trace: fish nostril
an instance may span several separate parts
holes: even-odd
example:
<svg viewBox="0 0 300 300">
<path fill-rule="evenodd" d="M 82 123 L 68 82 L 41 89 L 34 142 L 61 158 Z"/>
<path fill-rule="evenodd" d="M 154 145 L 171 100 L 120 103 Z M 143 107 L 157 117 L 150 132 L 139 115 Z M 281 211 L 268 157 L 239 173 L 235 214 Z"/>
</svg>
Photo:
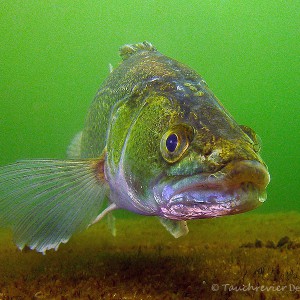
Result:
<svg viewBox="0 0 300 300">
<path fill-rule="evenodd" d="M 204 149 L 203 155 L 204 154 L 206 156 L 207 156 L 211 155 L 213 151 L 212 150 L 211 148 L 207 148 L 209 149 Z"/>
<path fill-rule="evenodd" d="M 207 156 L 211 155 L 213 151 L 212 147 L 213 146 L 209 143 L 202 145 L 201 150 L 200 148 L 201 153 L 205 156 Z"/>
</svg>

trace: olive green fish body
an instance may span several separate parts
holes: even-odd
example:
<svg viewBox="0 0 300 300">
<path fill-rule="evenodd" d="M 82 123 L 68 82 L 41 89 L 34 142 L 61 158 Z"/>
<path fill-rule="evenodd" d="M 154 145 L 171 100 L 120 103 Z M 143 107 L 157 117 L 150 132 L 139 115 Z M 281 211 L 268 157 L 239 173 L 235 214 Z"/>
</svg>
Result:
<svg viewBox="0 0 300 300">
<path fill-rule="evenodd" d="M 162 176 L 187 176 L 201 172 L 216 172 L 232 160 L 261 160 L 256 152 L 250 149 L 254 143 L 232 118 L 209 89 L 203 79 L 194 71 L 180 63 L 161 54 L 149 44 L 141 44 L 132 46 L 126 46 L 120 51 L 126 51 L 127 47 L 133 48 L 133 52 L 129 54 L 118 68 L 114 70 L 99 91 L 91 107 L 83 134 L 83 148 L 84 157 L 96 157 L 100 155 L 106 145 L 106 173 L 111 192 L 111 200 L 119 206 L 139 213 L 153 215 L 164 215 L 152 189 L 159 181 Z M 172 164 L 178 157 L 164 159 L 161 154 L 160 147 L 162 137 L 170 128 L 178 126 L 178 130 L 188 132 L 193 142 L 179 164 Z M 101 130 L 101 125 L 108 130 Z M 96 123 L 100 127 L 93 127 Z"/>
</svg>

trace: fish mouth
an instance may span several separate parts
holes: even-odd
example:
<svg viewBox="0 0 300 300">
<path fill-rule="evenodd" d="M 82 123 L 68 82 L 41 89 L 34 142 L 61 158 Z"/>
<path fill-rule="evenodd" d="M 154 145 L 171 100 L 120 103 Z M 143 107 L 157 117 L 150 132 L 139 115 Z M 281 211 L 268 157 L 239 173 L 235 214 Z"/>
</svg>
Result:
<svg viewBox="0 0 300 300">
<path fill-rule="evenodd" d="M 266 167 L 262 163 L 252 160 L 244 160 L 240 161 L 232 161 L 220 170 L 214 173 L 203 173 L 179 179 L 173 179 L 164 186 L 161 192 L 161 196 L 162 202 L 160 206 L 161 212 L 164 217 L 176 220 L 183 220 L 203 218 L 208 218 L 225 215 L 230 215 L 240 213 L 254 209 L 263 203 L 266 199 L 266 188 L 270 180 L 270 177 Z"/>
</svg>

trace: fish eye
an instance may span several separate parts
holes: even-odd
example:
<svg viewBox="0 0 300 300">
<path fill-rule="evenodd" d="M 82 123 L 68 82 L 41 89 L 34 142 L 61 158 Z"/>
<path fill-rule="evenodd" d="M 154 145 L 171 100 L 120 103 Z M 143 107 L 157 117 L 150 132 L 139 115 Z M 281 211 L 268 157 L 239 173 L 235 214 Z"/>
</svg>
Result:
<svg viewBox="0 0 300 300">
<path fill-rule="evenodd" d="M 166 142 L 166 147 L 169 152 L 174 152 L 178 144 L 178 136 L 174 133 L 172 133 L 167 137 Z"/>
<path fill-rule="evenodd" d="M 194 129 L 190 126 L 186 124 L 180 124 L 170 128 L 163 136 L 161 140 L 160 147 L 161 152 L 164 159 L 169 163 L 173 163 L 179 160 L 183 155 L 188 148 L 193 138 L 194 134 Z"/>
</svg>

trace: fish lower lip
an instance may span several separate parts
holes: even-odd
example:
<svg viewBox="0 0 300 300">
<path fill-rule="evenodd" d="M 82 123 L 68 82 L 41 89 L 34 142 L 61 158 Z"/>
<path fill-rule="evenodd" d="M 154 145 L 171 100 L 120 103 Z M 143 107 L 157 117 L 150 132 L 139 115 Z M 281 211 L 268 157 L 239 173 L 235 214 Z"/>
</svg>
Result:
<svg viewBox="0 0 300 300">
<path fill-rule="evenodd" d="M 176 195 L 166 207 L 162 207 L 161 209 L 164 215 L 172 219 L 183 220 L 202 218 L 208 218 L 225 215 L 230 215 L 245 212 L 254 209 L 262 204 L 266 199 L 266 195 L 265 191 L 260 191 L 253 187 L 246 191 L 244 191 L 240 188 L 233 191 L 232 193 L 219 191 L 207 191 L 197 194 L 197 191 L 186 193 Z"/>
<path fill-rule="evenodd" d="M 265 190 L 270 180 L 270 177 L 266 167 L 257 161 L 251 161 L 245 160 L 243 161 L 235 161 L 231 162 L 218 172 L 210 174 L 199 174 L 182 179 L 170 185 L 165 187 L 163 196 L 167 202 L 162 211 L 167 217 L 177 219 L 185 219 L 202 218 L 233 214 L 250 210 L 255 208 L 267 199 Z"/>
</svg>

